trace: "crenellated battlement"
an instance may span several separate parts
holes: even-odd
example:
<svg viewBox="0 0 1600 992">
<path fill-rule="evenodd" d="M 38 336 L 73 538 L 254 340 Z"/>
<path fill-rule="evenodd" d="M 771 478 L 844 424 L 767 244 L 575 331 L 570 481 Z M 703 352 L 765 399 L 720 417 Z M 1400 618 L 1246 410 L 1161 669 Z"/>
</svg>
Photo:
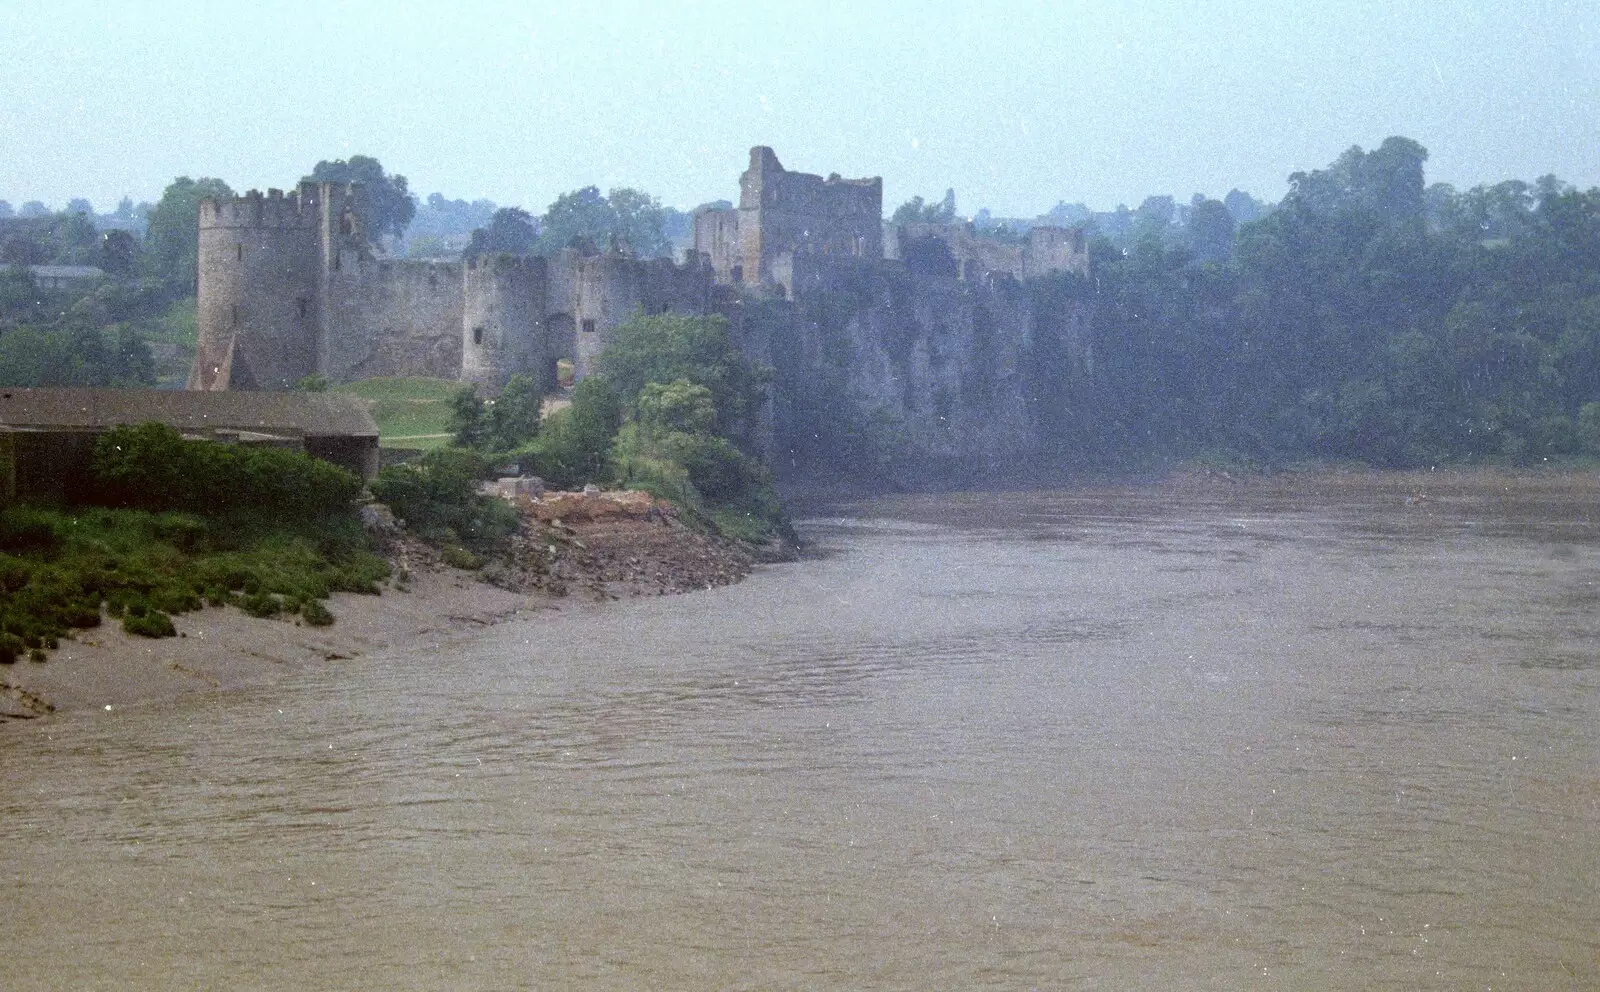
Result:
<svg viewBox="0 0 1600 992">
<path fill-rule="evenodd" d="M 310 196 L 310 202 L 298 191 L 286 194 L 280 189 L 269 189 L 264 196 L 259 190 L 251 190 L 241 196 L 227 199 L 204 198 L 200 203 L 199 218 L 199 229 L 230 228 L 315 229 L 320 221 L 316 194 Z"/>
<path fill-rule="evenodd" d="M 322 224 L 325 204 L 336 222 L 347 213 L 361 215 L 365 208 L 364 192 L 359 183 L 302 182 L 298 189 L 289 192 L 270 187 L 264 194 L 254 188 L 240 196 L 222 199 L 210 197 L 200 200 L 199 228 L 284 229 L 315 230 Z"/>
</svg>

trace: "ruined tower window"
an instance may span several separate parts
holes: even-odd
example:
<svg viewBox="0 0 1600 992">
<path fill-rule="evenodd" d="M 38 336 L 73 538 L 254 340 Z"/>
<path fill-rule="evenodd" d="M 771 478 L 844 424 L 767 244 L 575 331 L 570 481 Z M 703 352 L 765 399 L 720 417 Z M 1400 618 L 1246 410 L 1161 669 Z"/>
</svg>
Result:
<svg viewBox="0 0 1600 992">
<path fill-rule="evenodd" d="M 236 305 L 231 307 L 231 320 L 232 326 L 237 326 L 239 322 L 239 315 L 238 308 Z"/>
<path fill-rule="evenodd" d="M 474 327 L 472 331 L 473 345 L 481 345 L 483 340 L 483 327 L 480 325 Z"/>
<path fill-rule="evenodd" d="M 241 242 L 236 245 L 236 260 L 242 261 L 243 246 Z"/>
<path fill-rule="evenodd" d="M 733 265 L 731 271 L 731 280 L 734 282 L 743 282 L 743 269 L 742 265 Z"/>
<path fill-rule="evenodd" d="M 305 298 L 299 298 L 297 302 L 298 315 L 300 319 L 304 319 L 308 317 L 309 313 L 309 300 Z"/>
<path fill-rule="evenodd" d="M 593 333 L 596 329 L 596 321 L 593 319 L 583 319 L 581 325 L 583 333 Z"/>
</svg>

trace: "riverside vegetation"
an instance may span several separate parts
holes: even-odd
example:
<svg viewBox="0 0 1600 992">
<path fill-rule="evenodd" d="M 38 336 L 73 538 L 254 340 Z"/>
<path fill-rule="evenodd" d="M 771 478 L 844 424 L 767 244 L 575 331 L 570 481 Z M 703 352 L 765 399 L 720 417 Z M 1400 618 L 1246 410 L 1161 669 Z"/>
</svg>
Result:
<svg viewBox="0 0 1600 992">
<path fill-rule="evenodd" d="M 687 520 L 732 538 L 760 545 L 789 538 L 788 526 L 764 464 L 756 455 L 758 420 L 771 374 L 752 365 L 731 339 L 728 324 L 722 317 L 665 314 L 636 317 L 617 328 L 592 373 L 574 387 L 569 405 L 540 420 L 541 398 L 531 379 L 514 375 L 498 395 L 486 401 L 465 386 L 453 398 L 452 445 L 383 471 L 373 491 L 408 522 L 441 540 L 481 545 L 503 536 L 516 526 L 500 510 L 464 500 L 461 494 L 494 466 L 511 462 L 555 488 L 578 489 L 588 484 L 644 490 L 675 504 Z"/>
<path fill-rule="evenodd" d="M 255 616 L 293 615 L 312 626 L 334 622 L 323 601 L 334 591 L 376 593 L 389 572 L 354 512 L 363 487 L 355 474 L 295 451 L 187 442 L 171 428 L 154 423 L 111 430 L 98 440 L 87 476 L 71 487 L 79 499 L 67 507 L 12 506 L 0 515 L 0 663 L 27 655 L 38 661 L 73 629 L 98 625 L 108 615 L 131 633 L 154 637 L 175 635 L 171 616 L 209 605 L 235 605 Z M 479 493 L 479 483 L 506 459 L 528 464 L 558 486 L 578 488 L 588 483 L 644 489 L 679 506 L 680 515 L 703 530 L 757 543 L 787 535 L 787 526 L 762 464 L 738 446 L 749 443 L 766 380 L 733 345 L 720 318 L 641 317 L 618 332 L 618 345 L 574 392 L 572 404 L 540 423 L 540 398 L 530 381 L 518 377 L 487 403 L 466 388 L 452 398 L 455 442 L 383 470 L 371 489 L 421 538 L 442 547 L 446 563 L 471 568 L 505 550 L 523 522 L 510 504 Z"/>
<path fill-rule="evenodd" d="M 362 486 L 354 474 L 297 452 L 185 442 L 171 427 L 147 424 L 110 430 L 97 443 L 89 474 L 75 488 L 81 495 L 76 505 L 57 507 L 13 506 L 0 513 L 0 662 L 11 662 L 24 652 L 37 661 L 72 629 L 97 626 L 105 613 L 131 633 L 154 637 L 174 635 L 171 616 L 209 605 L 232 604 L 255 616 L 294 614 L 313 626 L 334 621 L 323 602 L 333 590 L 376 594 L 390 567 L 372 551 L 351 507 Z"/>
</svg>

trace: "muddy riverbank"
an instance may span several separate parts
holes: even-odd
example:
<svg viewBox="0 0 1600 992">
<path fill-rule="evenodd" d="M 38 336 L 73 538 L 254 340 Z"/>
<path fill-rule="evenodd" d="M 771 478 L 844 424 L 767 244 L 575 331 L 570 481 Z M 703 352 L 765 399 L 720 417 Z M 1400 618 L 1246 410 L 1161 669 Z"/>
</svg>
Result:
<svg viewBox="0 0 1600 992">
<path fill-rule="evenodd" d="M 749 573 L 757 557 L 753 549 L 691 528 L 667 508 L 649 500 L 627 512 L 605 512 L 606 498 L 567 500 L 563 517 L 524 508 L 522 527 L 506 548 L 470 570 L 449 566 L 440 549 L 400 533 L 378 539 L 394 573 L 377 596 L 336 593 L 328 604 L 337 621 L 329 627 L 308 627 L 295 618 L 254 618 L 233 607 L 212 607 L 172 617 L 179 637 L 154 639 L 127 634 L 115 621 L 76 633 L 40 663 L 23 660 L 0 668 L 0 721 L 33 719 L 68 710 L 165 703 L 196 693 L 219 693 L 282 680 L 319 665 L 333 665 L 385 649 L 433 651 L 485 627 L 511 618 L 559 609 L 570 600 L 608 600 L 699 591 L 739 581 Z"/>
</svg>

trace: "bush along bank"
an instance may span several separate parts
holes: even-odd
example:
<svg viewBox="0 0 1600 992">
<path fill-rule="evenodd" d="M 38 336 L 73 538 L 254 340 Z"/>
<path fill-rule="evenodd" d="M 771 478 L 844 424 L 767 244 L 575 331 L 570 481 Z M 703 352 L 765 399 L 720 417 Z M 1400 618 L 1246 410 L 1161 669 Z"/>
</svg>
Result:
<svg viewBox="0 0 1600 992">
<path fill-rule="evenodd" d="M 38 662 L 72 630 L 96 626 L 107 616 L 129 632 L 150 637 L 174 636 L 172 616 L 210 605 L 234 605 L 255 616 L 294 615 L 307 624 L 324 625 L 334 620 L 323 601 L 335 590 L 375 594 L 390 568 L 372 549 L 352 507 L 362 485 L 353 474 L 297 452 L 183 441 L 176 431 L 155 423 L 109 431 L 99 439 L 80 505 L 60 507 L 12 506 L 0 512 L 0 664 L 26 656 Z"/>
<path fill-rule="evenodd" d="M 532 397 L 533 383 L 515 376 L 497 397 L 481 401 L 466 387 L 453 405 L 456 446 L 480 452 L 489 464 L 514 463 L 556 489 L 580 490 L 587 485 L 642 490 L 672 503 L 683 521 L 706 532 L 743 542 L 765 557 L 788 557 L 795 539 L 775 493 L 769 471 L 758 457 L 761 411 L 765 408 L 770 371 L 752 365 L 731 339 L 728 323 L 720 317 L 665 314 L 637 317 L 615 329 L 594 370 L 573 388 L 568 405 L 539 420 Z"/>
</svg>

